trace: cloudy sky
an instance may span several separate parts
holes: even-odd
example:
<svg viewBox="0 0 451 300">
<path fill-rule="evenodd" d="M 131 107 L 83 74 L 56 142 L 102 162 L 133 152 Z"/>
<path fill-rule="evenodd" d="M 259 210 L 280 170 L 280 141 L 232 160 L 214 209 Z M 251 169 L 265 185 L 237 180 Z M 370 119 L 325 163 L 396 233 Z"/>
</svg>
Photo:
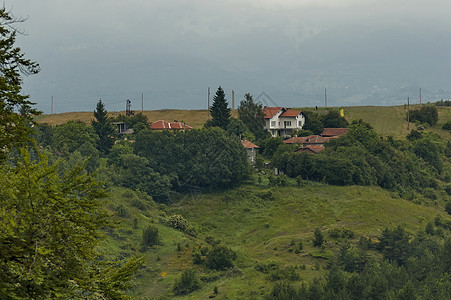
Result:
<svg viewBox="0 0 451 300">
<path fill-rule="evenodd" d="M 49 113 L 52 95 L 54 100 L 54 112 L 77 111 L 93 111 L 99 98 L 105 102 L 107 110 L 114 111 L 124 110 L 126 98 L 131 100 L 133 109 L 140 110 L 143 95 L 145 110 L 166 108 L 193 109 L 206 108 L 208 86 L 213 94 L 220 85 L 225 89 L 230 104 L 233 89 L 237 104 L 248 91 L 265 104 L 292 107 L 323 106 L 326 87 L 329 106 L 366 105 L 391 105 L 404 103 L 409 96 L 413 102 L 418 101 L 420 87 L 424 101 L 451 98 L 451 1 L 441 0 L 207 0 L 5 0 L 5 5 L 17 17 L 26 17 L 27 21 L 17 25 L 26 34 L 18 38 L 18 44 L 28 57 L 38 62 L 42 68 L 39 74 L 24 79 L 24 90 L 44 113 Z"/>
</svg>

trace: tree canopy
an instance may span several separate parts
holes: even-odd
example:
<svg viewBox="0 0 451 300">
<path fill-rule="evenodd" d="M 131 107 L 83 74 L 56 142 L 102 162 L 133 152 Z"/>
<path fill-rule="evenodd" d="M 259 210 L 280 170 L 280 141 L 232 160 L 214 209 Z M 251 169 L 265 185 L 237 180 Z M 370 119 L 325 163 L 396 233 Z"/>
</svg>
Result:
<svg viewBox="0 0 451 300">
<path fill-rule="evenodd" d="M 263 139 L 267 136 L 267 132 L 264 128 L 265 124 L 265 116 L 261 102 L 254 102 L 252 95 L 248 93 L 246 93 L 243 100 L 240 102 L 240 106 L 238 107 L 238 111 L 239 119 L 243 121 L 247 126 L 254 136 L 259 139 Z"/>
</svg>

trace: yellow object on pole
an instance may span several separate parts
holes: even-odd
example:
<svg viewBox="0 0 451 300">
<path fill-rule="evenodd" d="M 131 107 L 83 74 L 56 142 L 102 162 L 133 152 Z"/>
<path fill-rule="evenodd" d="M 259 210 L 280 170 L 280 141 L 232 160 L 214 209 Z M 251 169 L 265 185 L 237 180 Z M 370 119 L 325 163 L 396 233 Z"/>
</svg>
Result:
<svg viewBox="0 0 451 300">
<path fill-rule="evenodd" d="M 344 109 L 340 109 L 340 116 L 343 117 L 344 117 Z"/>
</svg>

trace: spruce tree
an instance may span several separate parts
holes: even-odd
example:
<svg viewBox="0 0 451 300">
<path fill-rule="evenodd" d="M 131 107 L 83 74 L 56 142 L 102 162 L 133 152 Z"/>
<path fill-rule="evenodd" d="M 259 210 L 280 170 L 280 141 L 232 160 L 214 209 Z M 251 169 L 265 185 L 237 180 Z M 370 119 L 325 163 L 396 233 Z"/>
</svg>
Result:
<svg viewBox="0 0 451 300">
<path fill-rule="evenodd" d="M 107 112 L 101 100 L 97 104 L 96 109 L 94 112 L 94 116 L 97 120 L 92 120 L 92 126 L 99 137 L 97 149 L 103 153 L 107 154 L 113 145 L 114 143 L 113 134 L 114 136 L 114 129 L 111 124 L 107 115 Z"/>
<path fill-rule="evenodd" d="M 231 118 L 231 110 L 228 106 L 228 103 L 226 99 L 224 90 L 220 86 L 217 91 L 213 99 L 213 103 L 211 107 L 210 106 L 210 111 L 212 118 L 211 122 L 208 124 L 213 127 L 219 127 L 226 130 Z"/>
</svg>

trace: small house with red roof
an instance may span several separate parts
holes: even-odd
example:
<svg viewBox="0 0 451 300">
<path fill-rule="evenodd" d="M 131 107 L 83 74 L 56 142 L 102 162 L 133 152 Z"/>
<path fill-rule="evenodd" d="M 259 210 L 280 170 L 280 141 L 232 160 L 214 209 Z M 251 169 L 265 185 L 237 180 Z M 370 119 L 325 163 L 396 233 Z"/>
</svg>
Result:
<svg viewBox="0 0 451 300">
<path fill-rule="evenodd" d="M 246 148 L 248 158 L 251 163 L 254 164 L 256 160 L 257 150 L 260 147 L 250 142 L 243 138 L 242 140 L 241 138 L 241 142 L 244 148 Z"/>
<path fill-rule="evenodd" d="M 279 107 L 268 107 L 264 106 L 263 111 L 265 114 L 265 128 L 270 132 L 273 137 L 281 136 L 282 137 L 288 137 L 294 129 L 301 129 L 305 123 L 305 115 L 299 110 L 295 110 L 287 108 Z"/>
<path fill-rule="evenodd" d="M 157 121 L 152 123 L 150 127 L 151 130 L 190 130 L 194 128 L 184 123 L 176 121 L 172 122 L 168 122 L 163 120 L 159 120 Z"/>
<path fill-rule="evenodd" d="M 338 137 L 347 133 L 349 129 L 350 128 L 324 128 L 322 133 L 320 135 L 323 137 Z"/>
</svg>

